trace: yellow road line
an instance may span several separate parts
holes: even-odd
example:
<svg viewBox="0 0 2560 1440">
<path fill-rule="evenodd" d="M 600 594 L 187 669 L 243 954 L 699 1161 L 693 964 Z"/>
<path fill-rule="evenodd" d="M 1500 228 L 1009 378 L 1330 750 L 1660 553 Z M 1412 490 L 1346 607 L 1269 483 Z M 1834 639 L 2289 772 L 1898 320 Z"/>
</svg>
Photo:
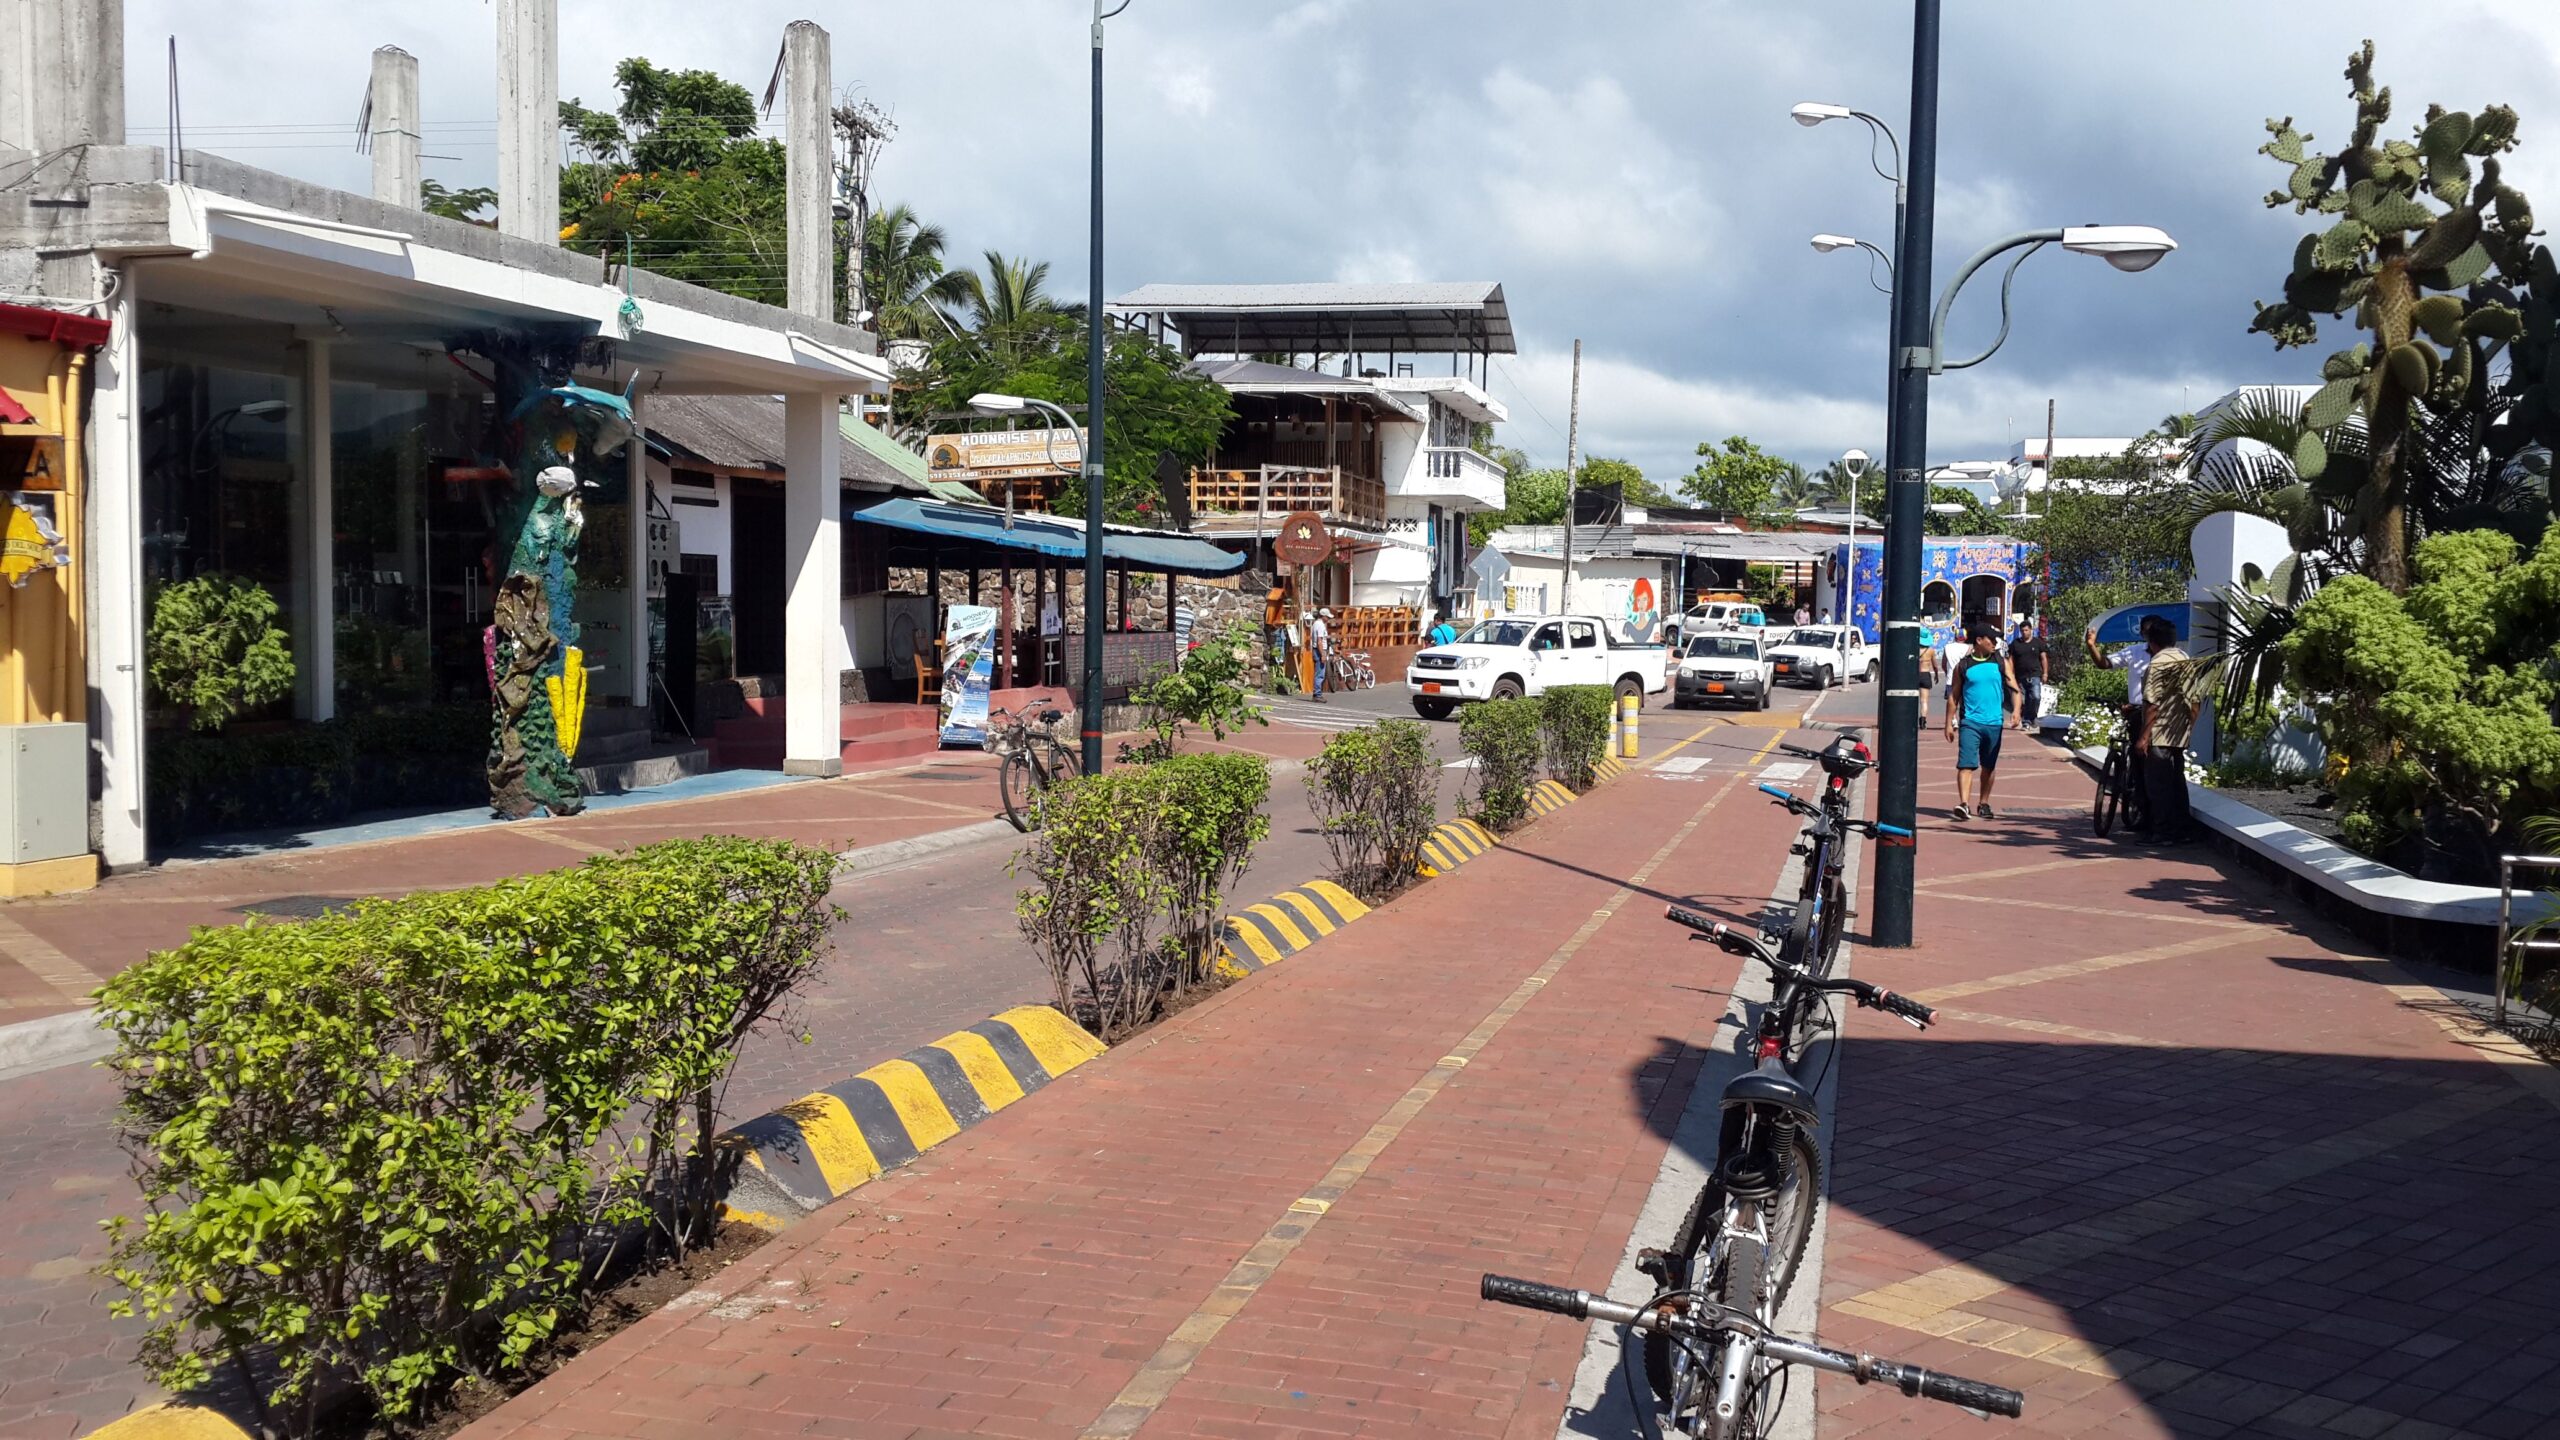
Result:
<svg viewBox="0 0 2560 1440">
<path fill-rule="evenodd" d="M 2001 879 L 2097 864 L 2118 863 L 2124 856 L 2096 856 L 2059 860 L 1962 874 L 1922 878 L 1914 882 L 1921 887 Z"/>
<path fill-rule="evenodd" d="M 2131 965 L 2198 954 L 2237 945 L 2253 938 L 2259 927 L 2247 926 L 2179 942 L 2041 967 L 1974 981 L 1961 982 L 1913 993 L 1911 998 L 1930 1004 L 1988 992 L 2077 977 Z"/>
<path fill-rule="evenodd" d="M 0 914 L 0 952 L 67 1000 L 84 1003 L 104 979 L 8 915 Z"/>
</svg>

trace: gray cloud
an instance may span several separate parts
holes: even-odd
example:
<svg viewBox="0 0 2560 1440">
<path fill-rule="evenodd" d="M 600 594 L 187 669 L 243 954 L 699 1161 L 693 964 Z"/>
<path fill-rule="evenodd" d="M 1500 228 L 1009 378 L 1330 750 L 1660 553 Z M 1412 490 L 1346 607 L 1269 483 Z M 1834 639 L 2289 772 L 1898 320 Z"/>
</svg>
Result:
<svg viewBox="0 0 2560 1440">
<path fill-rule="evenodd" d="M 1910 10 L 1890 0 L 1839 0 L 1823 6 L 1547 0 L 1139 0 L 1111 29 L 1109 290 L 1160 280 L 1495 279 L 1507 285 L 1524 351 L 1494 372 L 1515 417 L 1504 438 L 1560 462 L 1570 341 L 1586 340 L 1585 446 L 1675 478 L 1696 442 L 1740 431 L 1808 462 L 1881 438 L 1884 307 L 1852 255 L 1815 255 L 1803 239 L 1821 229 L 1889 239 L 1889 191 L 1869 171 L 1859 126 L 1796 127 L 1785 112 L 1797 99 L 1834 99 L 1905 123 Z M 1951 4 L 1945 33 L 1937 277 L 1994 234 L 2023 225 L 2129 220 L 2168 227 L 2182 251 L 2140 277 L 2060 254 L 2037 256 L 2018 276 L 2016 333 L 1996 360 L 1935 385 L 1931 453 L 1940 460 L 2002 453 L 2058 397 L 2066 433 L 2122 435 L 2239 382 L 2300 378 L 2317 364 L 2245 334 L 2252 299 L 2272 296 L 2303 220 L 2259 204 L 2281 172 L 2255 153 L 2265 117 L 2291 113 L 2326 141 L 2348 129 L 2342 57 L 2369 34 L 2409 121 L 2431 100 L 2466 109 L 2505 99 L 2523 107 L 2525 144 L 2510 173 L 2560 206 L 2560 112 L 2536 112 L 2534 97 L 2560 92 L 2560 14 L 2478 0 L 2449 0 L 2421 20 L 2374 0 L 2291 7 L 2168 0 L 2143 6 Z M 1071 292 L 1084 274 L 1086 13 L 1077 0 L 944 0 L 833 15 L 837 80 L 894 110 L 902 129 L 879 171 L 879 191 L 946 225 L 964 257 L 988 247 L 1049 258 Z M 180 38 L 190 142 L 312 178 L 363 189 L 351 125 L 371 48 L 393 42 L 421 56 L 432 176 L 449 184 L 485 183 L 493 172 L 490 8 L 463 0 L 414 5 L 128 0 L 129 89 L 135 126 L 163 125 L 160 59 L 168 33 Z M 601 104 L 623 55 L 712 69 L 761 90 L 786 23 L 811 8 L 771 1 L 563 0 L 562 93 Z M 1958 342 L 1987 340 L 1997 309 L 1987 284 L 1959 309 Z"/>
</svg>

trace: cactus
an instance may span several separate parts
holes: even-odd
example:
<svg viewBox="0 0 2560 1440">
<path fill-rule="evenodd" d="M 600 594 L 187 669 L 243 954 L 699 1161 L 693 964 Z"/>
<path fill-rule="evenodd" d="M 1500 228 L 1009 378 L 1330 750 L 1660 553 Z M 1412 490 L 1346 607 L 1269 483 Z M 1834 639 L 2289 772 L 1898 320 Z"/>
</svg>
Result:
<svg viewBox="0 0 2560 1440">
<path fill-rule="evenodd" d="M 2266 204 L 2335 219 L 2298 243 L 2280 303 L 2259 305 L 2250 328 L 2288 349 L 2317 343 L 2319 315 L 2349 316 L 2367 338 L 2328 357 L 2303 419 L 2315 433 L 2361 423 L 2367 460 L 2361 474 L 2334 479 L 2323 495 L 2355 519 L 2367 575 L 2395 591 L 2406 590 L 2412 457 L 2404 454 L 2414 404 L 2440 413 L 2475 401 L 2498 351 L 2511 349 L 2510 369 L 2538 381 L 2554 327 L 2550 285 L 2533 286 L 2536 273 L 2556 279 L 2548 251 L 2531 240 L 2532 216 L 2526 197 L 2502 180 L 2498 158 L 2516 144 L 2517 116 L 2502 105 L 2467 114 L 2432 105 L 2411 140 L 2382 137 L 2392 113 L 2391 92 L 2373 81 L 2374 47 L 2369 39 L 2345 66 L 2357 120 L 2349 143 L 2335 154 L 2316 153 L 2290 117 L 2268 121 L 2262 153 L 2287 168 L 2285 187 L 2267 194 Z M 2560 433 L 2560 405 L 2539 385 L 2524 420 Z M 2334 445 L 2305 445 L 2303 478 L 2317 486 Z"/>
</svg>

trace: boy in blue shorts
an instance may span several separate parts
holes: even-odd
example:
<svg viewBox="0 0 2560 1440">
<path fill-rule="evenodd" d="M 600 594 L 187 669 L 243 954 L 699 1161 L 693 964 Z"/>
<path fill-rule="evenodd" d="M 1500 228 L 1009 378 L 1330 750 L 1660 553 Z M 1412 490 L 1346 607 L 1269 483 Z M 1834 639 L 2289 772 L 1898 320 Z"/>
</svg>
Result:
<svg viewBox="0 0 2560 1440">
<path fill-rule="evenodd" d="M 1950 682 L 1946 736 L 1957 745 L 1957 802 L 1952 813 L 1956 822 L 1970 821 L 1974 811 L 1974 776 L 1979 772 L 1979 815 L 1996 819 L 1991 801 L 1997 764 L 2004 730 L 2019 723 L 2019 690 L 2009 658 L 1998 651 L 1999 633 L 1995 626 L 1978 621 L 1967 630 L 1972 652 L 1955 665 Z"/>
</svg>

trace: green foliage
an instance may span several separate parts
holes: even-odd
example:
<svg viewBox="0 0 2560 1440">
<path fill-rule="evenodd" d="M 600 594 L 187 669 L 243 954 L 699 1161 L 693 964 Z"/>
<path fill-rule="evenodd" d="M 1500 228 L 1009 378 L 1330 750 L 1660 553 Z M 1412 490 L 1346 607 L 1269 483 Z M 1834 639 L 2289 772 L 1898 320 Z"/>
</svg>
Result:
<svg viewBox="0 0 2560 1440">
<path fill-rule="evenodd" d="M 1922 519 L 1923 533 L 1931 536 L 2012 534 L 2015 521 L 2004 517 L 1980 500 L 1971 490 L 1960 486 L 1932 484 Z M 1858 498 L 1860 512 L 1881 527 L 1889 515 L 1889 497 L 1885 486 L 1877 482 L 1862 486 Z M 1955 506 L 1954 511 L 1941 513 L 1939 506 Z"/>
<path fill-rule="evenodd" d="M 497 203 L 497 191 L 488 187 L 470 187 L 450 189 L 432 179 L 423 179 L 420 186 L 421 208 L 426 213 L 485 226 L 493 225 L 494 221 L 481 219 L 481 212 L 494 208 Z"/>
<path fill-rule="evenodd" d="M 285 632 L 273 623 L 280 610 L 274 596 L 261 585 L 227 575 L 211 574 L 165 586 L 155 598 L 145 644 L 148 677 L 157 695 L 186 714 L 196 730 L 215 731 L 237 716 L 290 694 L 296 672 Z"/>
<path fill-rule="evenodd" d="M 342 820 L 365 810 L 404 806 L 469 804 L 486 798 L 487 707 L 479 703 L 359 712 L 266 734 L 157 734 L 150 740 L 150 825 L 155 843 L 170 844 L 209 833 Z"/>
<path fill-rule="evenodd" d="M 1474 817 L 1494 831 L 1508 830 L 1528 817 L 1528 788 L 1535 779 L 1545 746 L 1539 702 L 1524 698 L 1473 703 L 1459 712 L 1461 746 L 1475 759 L 1472 800 Z"/>
<path fill-rule="evenodd" d="M 452 1375 L 512 1371 L 588 1297 L 597 1240 L 647 1223 L 680 1245 L 708 1210 L 716 1094 L 744 1037 L 811 973 L 825 940 L 832 856 L 785 842 L 719 838 L 670 842 L 488 887 L 373 901 L 321 920 L 214 927 L 117 975 L 100 990 L 97 1016 L 118 1046 L 106 1064 L 123 1086 L 119 1125 L 143 1195 L 143 1216 L 111 1220 L 107 1272 L 128 1294 L 114 1308 L 148 1322 L 140 1356 L 153 1378 L 173 1391 L 195 1387 L 225 1355 L 264 1352 L 279 1372 L 278 1401 L 306 1401 L 323 1376 L 350 1381 L 394 1423 Z M 308 1428 L 307 1404 L 278 1407 Z"/>
<path fill-rule="evenodd" d="M 2083 665 L 2075 668 L 2060 687 L 2057 713 L 2079 718 L 2117 714 L 2128 702 L 2128 676 L 2122 669 Z"/>
<path fill-rule="evenodd" d="M 903 203 L 869 217 L 863 262 L 865 300 L 874 313 L 873 329 L 885 339 L 935 339 L 945 335 L 949 312 L 967 303 L 970 289 L 967 272 L 947 270 L 944 255 L 948 240 L 941 226 L 922 223 Z"/>
<path fill-rule="evenodd" d="M 1259 636 L 1257 626 L 1241 620 L 1229 623 L 1182 658 L 1175 668 L 1159 669 L 1131 691 L 1131 698 L 1145 709 L 1153 738 L 1139 745 L 1122 744 L 1120 758 L 1123 763 L 1155 763 L 1173 757 L 1182 736 L 1191 728 L 1205 727 L 1219 741 L 1248 725 L 1268 726 L 1267 710 L 1253 702 L 1247 683 L 1248 671 Z"/>
<path fill-rule="evenodd" d="M 2058 665 L 2077 655 L 2077 637 L 2096 616 L 2122 605 L 2183 600 L 2192 567 L 2188 539 L 2193 523 L 2192 495 L 2170 468 L 2147 466 L 2136 452 L 2123 460 L 2109 463 L 2108 485 L 2055 484 L 2045 491 L 2042 517 L 2014 524 L 2009 532 L 2040 547 L 2053 582 L 2044 609 L 2062 643 L 2052 652 Z M 2057 478 L 2067 479 L 2073 460 L 2057 461 Z"/>
<path fill-rule="evenodd" d="M 1563 522 L 1567 490 L 1566 475 L 1562 469 L 1535 469 L 1527 467 L 1526 456 L 1517 451 L 1506 451 L 1505 506 L 1500 512 L 1474 514 L 1468 518 L 1472 543 L 1483 545 L 1495 531 L 1505 526 L 1557 525 Z"/>
<path fill-rule="evenodd" d="M 1016 896 L 1020 929 L 1054 984 L 1058 1006 L 1108 1042 L 1124 1038 L 1157 1016 L 1166 1004 L 1199 985 L 1213 982 L 1221 897 L 1267 832 L 1268 767 L 1259 756 L 1223 755 L 1180 756 L 1161 764 L 1071 779 L 1040 792 L 1034 841 L 1016 859 L 1014 869 L 1032 882 Z"/>
<path fill-rule="evenodd" d="M 1424 843 L 1436 823 L 1439 764 L 1422 726 L 1412 721 L 1384 720 L 1365 728 L 1336 732 L 1307 766 L 1306 785 L 1311 808 L 1320 823 L 1340 882 L 1373 903 L 1399 891 L 1416 873 Z"/>
<path fill-rule="evenodd" d="M 1561 685 L 1548 688 L 1538 698 L 1542 742 L 1548 774 L 1578 792 L 1588 791 L 1596 781 L 1596 767 L 1607 755 L 1616 696 L 1612 687 L 1600 685 Z"/>
<path fill-rule="evenodd" d="M 614 114 L 586 108 L 575 97 L 561 104 L 561 122 L 574 158 L 560 175 L 562 244 L 619 263 L 627 252 L 636 264 L 669 277 L 777 306 L 787 302 L 787 188 L 782 144 L 757 137 L 755 99 L 746 89 L 705 70 L 663 70 L 644 59 L 631 57 L 615 68 L 622 101 Z"/>
<path fill-rule="evenodd" d="M 1765 452 L 1745 437 L 1729 436 L 1720 445 L 1703 441 L 1695 448 L 1702 460 L 1681 483 L 1681 490 L 1697 507 L 1739 516 L 1758 517 L 1768 514 L 1777 485 L 1797 468 L 1784 458 Z"/>
<path fill-rule="evenodd" d="M 1649 480 L 1640 467 L 1622 459 L 1595 457 L 1584 462 L 1577 482 L 1581 487 L 1618 486 L 1624 504 L 1641 508 L 1678 506 L 1679 500 Z"/>
<path fill-rule="evenodd" d="M 1182 355 L 1139 332 L 1114 329 L 1105 351 L 1105 507 L 1112 521 L 1164 524 L 1164 500 L 1155 471 L 1160 455 L 1196 461 L 1211 451 L 1233 411 L 1225 389 L 1187 370 Z M 946 336 L 929 352 L 917 412 L 952 415 L 966 411 L 969 397 L 982 392 L 1013 394 L 1078 408 L 1086 402 L 1088 341 L 1082 322 L 1054 309 L 962 336 Z"/>
<path fill-rule="evenodd" d="M 2330 356 L 2323 368 L 2324 387 L 2308 407 L 2321 419 L 2361 422 L 2368 460 L 2351 488 L 2335 496 L 2361 541 L 2358 556 L 2364 573 L 2395 593 L 2408 588 L 2413 488 L 2432 480 L 2423 445 L 2411 445 L 2413 420 L 2424 413 L 2481 409 L 2493 357 L 2525 329 L 2515 293 L 2550 273 L 2549 253 L 2533 243 L 2533 220 L 2526 197 L 2503 181 L 2498 157 L 2516 144 L 2517 116 L 2502 105 L 2471 114 L 2430 106 L 2412 141 L 2381 138 L 2392 113 L 2391 94 L 2373 78 L 2374 46 L 2369 40 L 2348 59 L 2345 74 L 2357 115 L 2350 143 L 2335 155 L 2312 153 L 2290 118 L 2268 121 L 2264 153 L 2287 169 L 2286 185 L 2265 197 L 2268 205 L 2321 216 L 2326 229 L 2300 238 L 2279 304 L 2258 306 L 2251 328 L 2284 349 L 2315 344 L 2319 315 L 2350 316 L 2364 340 Z M 2320 481 L 2329 445 L 2315 437 L 2294 458 L 2301 480 Z M 2472 289 L 2494 273 L 2499 291 Z M 2533 348 L 2548 351 L 2548 330 Z"/>
<path fill-rule="evenodd" d="M 2552 721 L 2559 694 L 2550 659 L 2560 647 L 2560 526 L 2522 556 L 2511 538 L 2493 531 L 2443 535 L 2423 540 L 2412 558 L 2415 583 L 2404 598 L 2361 576 L 2342 577 L 2304 604 L 2283 647 L 2288 683 L 2309 698 L 2328 749 L 2351 760 L 2340 790 L 2348 833 L 2362 848 L 2381 848 L 2441 817 L 2457 817 L 2474 843 L 2484 847 L 2523 816 L 2560 808 L 2560 729 Z"/>
</svg>

